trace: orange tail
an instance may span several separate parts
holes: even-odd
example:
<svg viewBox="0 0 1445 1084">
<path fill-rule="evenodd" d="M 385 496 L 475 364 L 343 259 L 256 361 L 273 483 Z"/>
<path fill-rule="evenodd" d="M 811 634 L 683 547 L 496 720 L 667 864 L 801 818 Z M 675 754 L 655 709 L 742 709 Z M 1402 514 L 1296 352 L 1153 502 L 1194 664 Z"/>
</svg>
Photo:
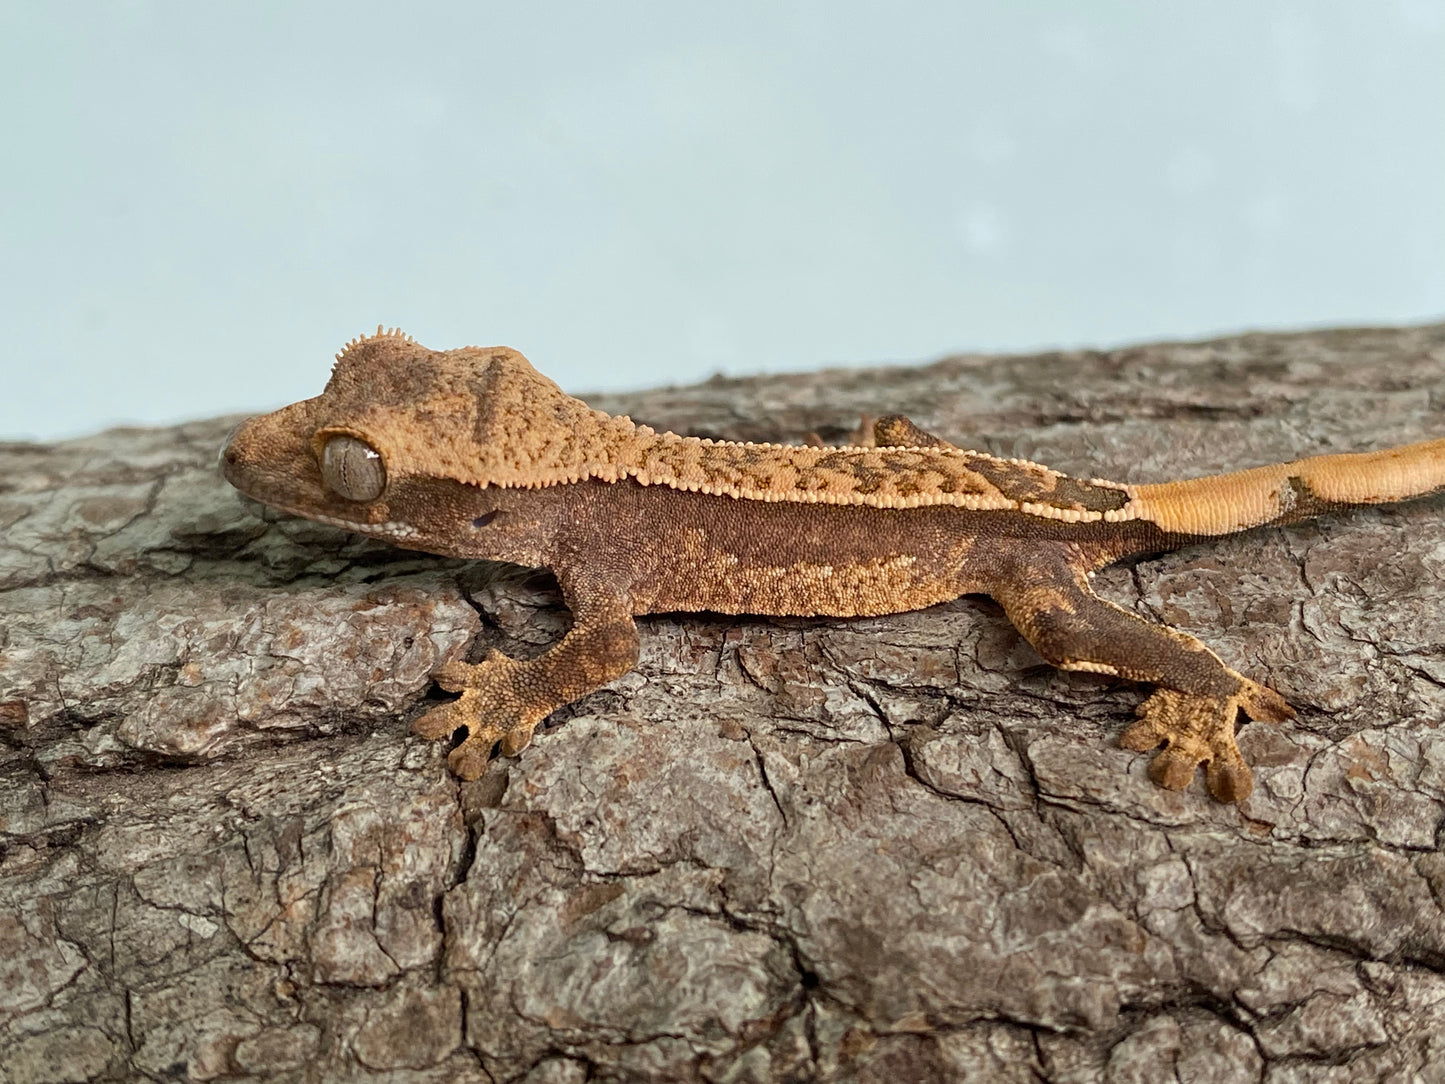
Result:
<svg viewBox="0 0 1445 1084">
<path fill-rule="evenodd" d="M 1132 497 L 1126 509 L 1170 532 L 1191 535 L 1222 535 L 1268 524 L 1291 522 L 1343 507 L 1394 502 L 1429 494 L 1445 487 L 1445 438 L 1371 452 L 1318 456 L 1280 464 L 1183 481 L 1128 487 Z"/>
</svg>

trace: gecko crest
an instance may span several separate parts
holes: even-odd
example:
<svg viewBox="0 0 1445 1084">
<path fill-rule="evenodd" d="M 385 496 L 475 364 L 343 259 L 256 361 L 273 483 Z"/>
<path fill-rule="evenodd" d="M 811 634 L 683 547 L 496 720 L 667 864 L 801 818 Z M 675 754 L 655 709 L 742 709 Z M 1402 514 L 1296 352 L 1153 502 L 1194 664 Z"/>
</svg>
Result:
<svg viewBox="0 0 1445 1084">
<path fill-rule="evenodd" d="M 530 488 L 632 478 L 641 484 L 746 500 L 898 508 L 950 506 L 973 510 L 1012 510 L 1073 523 L 1132 517 L 1129 487 L 1101 480 L 1081 481 L 1034 463 L 943 447 L 817 447 L 712 440 L 663 432 L 591 409 L 535 370 L 521 353 L 502 347 L 430 351 L 395 329 L 350 342 L 339 356 L 328 388 L 313 403 L 318 431 L 353 434 L 378 449 L 392 475 L 436 473 L 479 486 Z"/>
</svg>

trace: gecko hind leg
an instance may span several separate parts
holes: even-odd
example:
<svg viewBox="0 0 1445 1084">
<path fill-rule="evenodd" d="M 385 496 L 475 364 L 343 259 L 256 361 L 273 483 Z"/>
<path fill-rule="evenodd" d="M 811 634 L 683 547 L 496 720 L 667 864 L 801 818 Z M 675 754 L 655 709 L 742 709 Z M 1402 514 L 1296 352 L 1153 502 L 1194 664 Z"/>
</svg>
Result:
<svg viewBox="0 0 1445 1084">
<path fill-rule="evenodd" d="M 956 446 L 924 430 L 904 415 L 889 415 L 877 418 L 866 414 L 861 416 L 859 425 L 847 439 L 847 444 L 854 447 L 878 448 L 893 447 L 922 447 L 956 450 Z M 825 443 L 819 434 L 811 431 L 804 438 L 803 443 L 808 446 L 825 447 Z"/>
<path fill-rule="evenodd" d="M 921 447 L 945 449 L 956 449 L 955 445 L 924 430 L 904 415 L 886 415 L 872 422 L 872 446 L 885 447 Z M 865 426 L 868 420 L 864 418 Z"/>
<path fill-rule="evenodd" d="M 1092 593 L 1085 575 L 1060 555 L 1057 562 L 1015 571 L 993 594 L 1021 633 L 1047 661 L 1063 669 L 1108 674 L 1159 686 L 1138 709 L 1139 719 L 1121 737 L 1122 746 L 1140 752 L 1163 746 L 1150 765 L 1150 778 L 1163 788 L 1177 790 L 1188 785 L 1200 765 L 1206 765 L 1206 782 L 1212 796 L 1223 802 L 1240 802 L 1252 792 L 1252 775 L 1235 741 L 1235 728 L 1238 711 L 1260 721 L 1283 722 L 1294 714 L 1279 694 L 1233 671 L 1198 639 L 1166 626 L 1153 624 Z"/>
</svg>

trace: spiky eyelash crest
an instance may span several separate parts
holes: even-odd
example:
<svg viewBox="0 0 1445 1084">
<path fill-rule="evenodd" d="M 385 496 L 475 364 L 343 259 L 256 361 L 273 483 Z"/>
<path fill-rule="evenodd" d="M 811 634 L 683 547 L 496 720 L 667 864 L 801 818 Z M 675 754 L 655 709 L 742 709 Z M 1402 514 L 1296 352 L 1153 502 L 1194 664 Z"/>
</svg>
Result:
<svg viewBox="0 0 1445 1084">
<path fill-rule="evenodd" d="M 361 334 L 346 342 L 341 350 L 336 353 L 335 359 L 338 363 L 352 350 L 361 345 L 383 339 L 391 339 L 406 343 L 415 344 L 416 340 L 399 327 L 386 328 L 383 324 L 378 324 L 376 331 L 371 334 Z"/>
</svg>

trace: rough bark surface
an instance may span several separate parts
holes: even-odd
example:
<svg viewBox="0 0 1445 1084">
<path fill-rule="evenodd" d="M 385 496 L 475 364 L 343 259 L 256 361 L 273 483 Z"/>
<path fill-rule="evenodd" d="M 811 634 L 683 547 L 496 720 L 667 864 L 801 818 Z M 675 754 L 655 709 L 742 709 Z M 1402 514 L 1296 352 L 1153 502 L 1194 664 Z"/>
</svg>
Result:
<svg viewBox="0 0 1445 1084">
<path fill-rule="evenodd" d="M 1115 745 L 1143 691 L 1045 667 L 988 601 L 969 598 L 914 614 L 851 622 L 678 616 L 644 619 L 639 669 L 570 709 L 527 750 L 468 785 L 447 776 L 443 746 L 408 737 L 407 722 L 441 697 L 427 678 L 440 661 L 493 647 L 534 653 L 566 625 L 547 579 L 401 552 L 247 505 L 213 468 L 228 419 L 166 429 L 117 431 L 53 446 L 0 445 L 0 1080 L 530 1081 L 1392 1081 L 1445 1079 L 1445 502 L 1439 498 L 1220 541 L 1100 575 L 1100 593 L 1204 638 L 1230 665 L 1276 686 L 1300 712 L 1288 726 L 1242 728 L 1258 788 L 1242 809 L 1152 787 L 1142 758 Z M 1144 482 L 1445 435 L 1445 327 L 1273 335 L 1029 357 L 959 357 L 928 366 L 711 381 L 696 387 L 591 399 L 657 427 L 733 439 L 838 438 L 863 413 L 904 412 L 957 443 L 1089 475 Z"/>
</svg>

